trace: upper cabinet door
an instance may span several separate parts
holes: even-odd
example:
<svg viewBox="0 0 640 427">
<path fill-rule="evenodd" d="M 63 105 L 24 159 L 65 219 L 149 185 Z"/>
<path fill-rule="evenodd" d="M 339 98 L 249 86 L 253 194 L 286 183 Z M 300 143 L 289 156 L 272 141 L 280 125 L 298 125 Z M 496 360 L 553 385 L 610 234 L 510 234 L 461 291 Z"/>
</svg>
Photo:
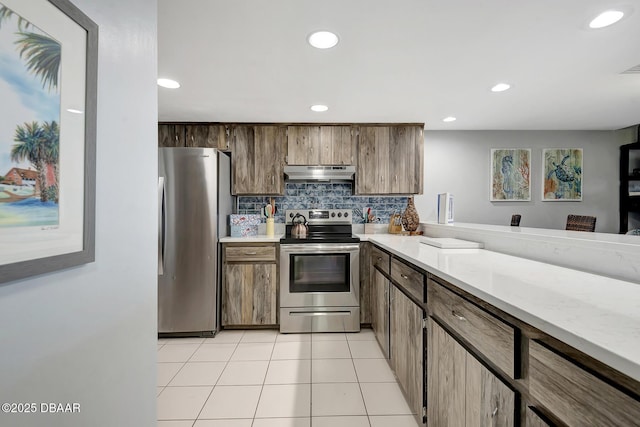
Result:
<svg viewBox="0 0 640 427">
<path fill-rule="evenodd" d="M 284 175 L 283 170 L 286 139 L 285 128 L 278 126 L 265 126 L 239 125 L 235 127 L 232 148 L 232 194 L 237 195 L 280 195 L 284 193 Z"/>
<path fill-rule="evenodd" d="M 356 194 L 421 194 L 423 186 L 423 140 L 422 127 L 409 125 L 400 125 L 396 126 L 363 126 L 359 129 L 356 183 Z"/>
<path fill-rule="evenodd" d="M 159 124 L 158 129 L 158 141 L 159 147 L 185 147 L 185 125 L 175 124 Z"/>
<path fill-rule="evenodd" d="M 287 163 L 290 165 L 320 165 L 321 146 L 320 135 L 320 126 L 289 126 L 287 130 Z"/>
<path fill-rule="evenodd" d="M 229 151 L 229 143 L 227 135 L 227 126 L 221 125 L 193 124 L 195 125 L 186 125 L 186 146 L 189 147 L 215 148 L 222 151 Z"/>
<path fill-rule="evenodd" d="M 389 155 L 390 163 L 390 173 L 391 193 L 398 194 L 421 194 L 423 185 L 423 155 L 422 128 L 415 126 L 399 126 L 391 128 L 390 135 L 390 151 Z"/>
<path fill-rule="evenodd" d="M 320 165 L 352 165 L 354 162 L 354 143 L 350 126 L 320 126 L 320 133 L 321 148 Z"/>
<path fill-rule="evenodd" d="M 356 178 L 356 194 L 389 194 L 391 189 L 389 175 L 389 167 L 390 163 L 389 154 L 389 149 L 390 127 L 384 126 L 362 126 L 359 131 L 358 146 L 358 156 Z"/>
<path fill-rule="evenodd" d="M 209 127 L 205 125 L 185 125 L 185 145 L 188 147 L 207 147 L 207 142 Z"/>
<path fill-rule="evenodd" d="M 287 164 L 292 165 L 349 165 L 353 164 L 354 156 L 354 144 L 352 139 L 350 126 L 289 126 L 287 130 Z"/>
</svg>

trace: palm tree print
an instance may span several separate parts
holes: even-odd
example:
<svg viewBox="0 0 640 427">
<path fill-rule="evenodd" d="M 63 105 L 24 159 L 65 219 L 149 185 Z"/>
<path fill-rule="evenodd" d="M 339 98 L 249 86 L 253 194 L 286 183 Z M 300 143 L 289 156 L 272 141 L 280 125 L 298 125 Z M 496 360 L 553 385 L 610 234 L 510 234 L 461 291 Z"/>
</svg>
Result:
<svg viewBox="0 0 640 427">
<path fill-rule="evenodd" d="M 27 122 L 22 125 L 17 125 L 13 138 L 16 143 L 11 147 L 10 156 L 13 162 L 29 161 L 37 172 L 40 201 L 49 201 L 58 202 L 59 165 L 59 127 L 56 120 L 40 122 L 35 121 Z M 59 76 L 61 60 L 61 45 L 55 40 L 42 32 L 27 20 L 0 3 L 0 27 L 6 21 L 13 18 L 17 18 L 17 28 L 15 44 L 20 57 L 25 63 L 26 70 L 41 81 L 43 89 L 49 92 L 58 91 Z M 47 171 L 53 171 L 53 175 L 47 179 Z"/>
<path fill-rule="evenodd" d="M 0 26 L 3 21 L 9 18 L 14 15 L 13 11 L 4 5 L 0 5 Z M 22 17 L 18 16 L 18 27 L 21 31 L 25 31 L 31 27 L 31 23 Z"/>
<path fill-rule="evenodd" d="M 50 91 L 53 88 L 57 88 L 61 57 L 61 48 L 59 43 L 47 36 L 30 32 L 19 32 L 20 38 L 16 42 L 20 49 L 20 56 L 26 60 L 28 70 L 42 79 L 43 87 L 47 87 Z"/>
<path fill-rule="evenodd" d="M 40 200 L 44 202 L 49 201 L 58 202 L 58 178 L 59 130 L 57 122 L 53 121 L 49 123 L 45 122 L 42 127 L 38 122 L 26 123 L 22 126 L 18 125 L 16 129 L 14 140 L 17 144 L 13 145 L 11 152 L 11 161 L 20 162 L 26 160 L 30 162 L 37 171 L 40 191 Z M 47 177 L 47 168 L 51 166 L 55 171 L 55 181 L 48 186 Z"/>
<path fill-rule="evenodd" d="M 18 45 L 20 56 L 27 61 L 27 69 L 42 79 L 43 87 L 48 87 L 48 89 L 57 88 L 61 57 L 61 49 L 60 45 L 57 41 L 46 35 L 27 31 L 33 25 L 28 21 L 18 15 L 19 38 L 15 43 Z M 13 11 L 5 6 L 0 5 L 0 24 L 14 15 Z"/>
</svg>

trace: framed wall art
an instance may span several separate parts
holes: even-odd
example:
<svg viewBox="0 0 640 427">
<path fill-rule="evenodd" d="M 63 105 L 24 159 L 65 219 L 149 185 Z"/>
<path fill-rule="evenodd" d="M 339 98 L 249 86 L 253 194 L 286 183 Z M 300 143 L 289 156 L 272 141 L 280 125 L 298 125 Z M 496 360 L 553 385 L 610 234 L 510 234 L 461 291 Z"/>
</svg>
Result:
<svg viewBox="0 0 640 427">
<path fill-rule="evenodd" d="M 68 0 L 0 0 L 0 149 L 0 283 L 11 281 L 83 264 L 94 261 L 96 111 L 98 26 Z"/>
<path fill-rule="evenodd" d="M 542 155 L 543 169 L 542 173 L 543 185 L 542 201 L 581 201 L 583 188 L 583 150 L 579 148 L 555 148 L 553 149 L 543 149 Z"/>
<path fill-rule="evenodd" d="M 531 201 L 531 191 L 530 187 L 531 173 L 530 167 L 531 157 L 531 149 L 508 149 L 500 148 L 498 149 L 491 149 L 491 164 L 490 187 L 491 185 L 490 201 Z"/>
</svg>

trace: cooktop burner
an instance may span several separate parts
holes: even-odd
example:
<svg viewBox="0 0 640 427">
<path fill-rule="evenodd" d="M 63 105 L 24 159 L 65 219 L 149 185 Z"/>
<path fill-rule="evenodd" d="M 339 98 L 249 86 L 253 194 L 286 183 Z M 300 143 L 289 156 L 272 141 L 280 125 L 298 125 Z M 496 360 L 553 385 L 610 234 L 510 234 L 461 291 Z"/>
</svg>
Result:
<svg viewBox="0 0 640 427">
<path fill-rule="evenodd" d="M 280 241 L 280 243 L 289 244 L 314 243 L 356 243 L 361 240 L 352 234 L 352 211 L 349 209 L 301 209 L 297 210 L 289 210 L 285 211 L 286 224 L 285 235 Z M 292 236 L 291 231 L 296 224 L 307 222 L 308 231 L 305 237 L 300 237 Z"/>
</svg>

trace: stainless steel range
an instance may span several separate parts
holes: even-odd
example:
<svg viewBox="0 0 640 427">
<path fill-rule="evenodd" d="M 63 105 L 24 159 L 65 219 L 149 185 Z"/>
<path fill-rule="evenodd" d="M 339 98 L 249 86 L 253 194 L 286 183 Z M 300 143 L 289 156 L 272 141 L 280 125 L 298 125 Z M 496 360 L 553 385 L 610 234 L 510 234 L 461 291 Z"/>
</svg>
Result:
<svg viewBox="0 0 640 427">
<path fill-rule="evenodd" d="M 280 331 L 284 333 L 319 332 L 356 332 L 360 330 L 359 290 L 359 238 L 352 235 L 352 211 L 347 209 L 306 209 L 306 210 L 286 210 L 286 234 L 280 241 Z M 308 222 L 308 231 L 305 237 L 292 237 L 291 232 L 293 227 L 292 220 L 300 221 L 302 215 Z"/>
</svg>

